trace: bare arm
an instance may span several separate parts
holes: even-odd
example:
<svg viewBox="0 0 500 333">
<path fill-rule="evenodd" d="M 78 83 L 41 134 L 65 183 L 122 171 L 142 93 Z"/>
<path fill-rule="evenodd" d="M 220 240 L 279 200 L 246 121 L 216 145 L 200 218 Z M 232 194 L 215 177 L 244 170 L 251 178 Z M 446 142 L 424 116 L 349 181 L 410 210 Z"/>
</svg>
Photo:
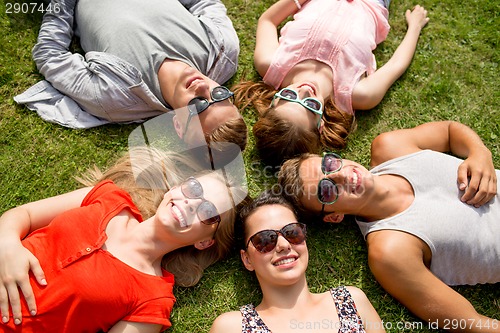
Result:
<svg viewBox="0 0 500 333">
<path fill-rule="evenodd" d="M 426 321 L 439 324 L 440 329 L 452 320 L 468 324 L 467 332 L 498 332 L 498 326 L 495 327 L 493 319 L 478 314 L 470 302 L 436 277 L 424 264 L 424 256 L 421 241 L 415 237 L 402 232 L 385 230 L 386 231 L 369 234 L 368 239 L 368 255 L 369 265 L 375 277 L 382 287 L 418 317 Z M 490 325 L 485 324 L 489 321 Z"/>
<path fill-rule="evenodd" d="M 491 153 L 476 133 L 469 126 L 453 121 L 443 121 L 426 123 L 415 128 L 398 130 L 381 134 L 372 142 L 371 155 L 371 165 L 375 166 L 391 159 L 426 149 L 442 152 L 449 152 L 454 155 L 465 159 L 458 169 L 457 174 L 457 179 L 460 189 L 465 191 L 460 200 L 477 207 L 489 202 L 497 194 L 497 179 Z"/>
<path fill-rule="evenodd" d="M 256 35 L 256 45 L 254 55 L 254 64 L 257 71 L 263 78 L 265 75 L 275 52 L 278 47 L 278 26 L 287 18 L 297 12 L 298 9 L 293 0 L 279 0 L 266 10 L 260 17 L 258 21 Z M 298 0 L 302 4 L 306 3 L 309 0 Z"/>
<path fill-rule="evenodd" d="M 32 289 L 29 280 L 29 271 L 31 270 L 39 283 L 43 285 L 46 284 L 44 273 L 36 257 L 22 245 L 21 240 L 30 233 L 49 224 L 53 218 L 67 210 L 80 206 L 85 196 L 92 188 L 85 188 L 65 194 L 29 203 L 12 209 L 4 213 L 0 218 L 0 309 L 3 320 L 9 321 L 9 301 L 12 308 L 13 317 L 16 322 L 22 319 L 18 286 L 25 298 L 32 315 L 36 314 L 37 309 Z"/>
<path fill-rule="evenodd" d="M 108 332 L 111 333 L 158 333 L 162 330 L 162 325 L 156 324 L 142 323 L 126 321 L 120 321 L 111 328 Z"/>
<path fill-rule="evenodd" d="M 427 11 L 422 7 L 418 5 L 412 11 L 406 10 L 406 17 L 408 28 L 405 36 L 393 55 L 388 62 L 374 73 L 363 79 L 354 87 L 352 101 L 354 109 L 365 110 L 369 110 L 379 104 L 391 86 L 406 70 L 409 66 L 413 57 L 421 30 L 428 23 Z"/>
<path fill-rule="evenodd" d="M 362 319 L 364 328 L 367 333 L 380 333 L 385 332 L 384 326 L 380 317 L 375 309 L 365 294 L 361 289 L 355 287 L 349 286 L 347 288 L 351 294 L 354 300 L 360 316 Z"/>
</svg>

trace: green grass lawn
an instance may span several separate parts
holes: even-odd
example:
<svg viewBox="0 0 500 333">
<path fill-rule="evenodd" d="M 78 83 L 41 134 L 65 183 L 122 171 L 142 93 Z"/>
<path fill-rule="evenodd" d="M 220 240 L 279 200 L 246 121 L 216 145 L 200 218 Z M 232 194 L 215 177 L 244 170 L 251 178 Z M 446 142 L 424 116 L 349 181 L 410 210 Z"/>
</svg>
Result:
<svg viewBox="0 0 500 333">
<path fill-rule="evenodd" d="M 379 133 L 435 120 L 455 120 L 465 123 L 477 131 L 493 154 L 496 167 L 500 169 L 500 114 L 499 73 L 500 5 L 498 0 L 423 0 L 419 4 L 407 0 L 393 0 L 390 10 L 391 31 L 387 40 L 375 50 L 379 65 L 387 62 L 406 32 L 405 10 L 416 4 L 423 5 L 429 12 L 430 22 L 423 30 L 413 62 L 407 72 L 396 82 L 377 109 L 357 113 L 358 126 L 342 156 L 368 165 L 370 141 Z M 72 178 L 95 164 L 104 168 L 126 149 L 128 135 L 136 127 L 131 125 L 111 125 L 88 130 L 71 130 L 44 121 L 26 108 L 15 104 L 13 97 L 41 79 L 31 59 L 31 49 L 35 42 L 42 14 L 6 14 L 6 1 L 0 1 L 0 213 L 17 205 L 75 189 L 79 184 Z M 337 285 L 354 285 L 364 290 L 384 321 L 389 332 L 430 332 L 426 323 L 420 322 L 377 284 L 367 266 L 366 247 L 355 224 L 349 219 L 339 225 L 313 223 L 310 229 L 308 242 L 311 258 L 308 271 L 309 284 L 313 291 L 320 292 Z M 259 303 L 260 295 L 255 278 L 245 270 L 239 261 L 239 254 L 235 252 L 232 256 L 208 269 L 200 284 L 192 288 L 175 288 L 178 301 L 172 314 L 173 326 L 169 332 L 199 332 L 208 331 L 212 322 L 218 314 L 231 310 L 249 302 Z M 241 50 L 239 70 L 230 83 L 243 79 L 257 79 L 252 56 L 257 18 L 274 0 L 224 0 L 240 38 Z M 497 285 L 465 286 L 457 288 L 481 314 L 500 319 L 500 289 Z M 262 168 L 250 134 L 249 146 L 244 154 L 251 196 L 255 195 L 275 181 L 274 175 Z M 251 108 L 242 111 L 249 128 L 255 123 L 256 116 Z"/>
</svg>

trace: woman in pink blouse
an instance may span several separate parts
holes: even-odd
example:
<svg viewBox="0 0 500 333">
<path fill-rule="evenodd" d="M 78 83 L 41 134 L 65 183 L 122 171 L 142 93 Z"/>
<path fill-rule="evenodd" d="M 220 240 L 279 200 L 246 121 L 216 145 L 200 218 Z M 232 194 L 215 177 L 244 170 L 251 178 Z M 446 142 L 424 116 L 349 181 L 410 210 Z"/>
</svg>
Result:
<svg viewBox="0 0 500 333">
<path fill-rule="evenodd" d="M 317 152 L 321 145 L 327 148 L 338 148 L 344 146 L 346 138 L 354 125 L 354 110 L 368 110 L 378 105 L 391 85 L 405 72 L 411 62 L 421 30 L 429 20 L 426 9 L 418 5 L 411 11 L 407 9 L 406 16 L 408 27 L 406 35 L 390 60 L 377 71 L 373 51 L 379 43 L 385 40 L 390 28 L 388 21 L 388 0 L 335 0 L 279 0 L 261 15 L 257 27 L 254 63 L 258 72 L 263 78 L 263 82 L 243 82 L 234 90 L 238 99 L 254 104 L 259 113 L 259 118 L 254 127 L 258 149 L 264 161 L 272 165 L 278 165 L 285 159 L 304 152 Z M 278 35 L 277 27 L 293 14 L 293 19 L 285 24 Z"/>
</svg>

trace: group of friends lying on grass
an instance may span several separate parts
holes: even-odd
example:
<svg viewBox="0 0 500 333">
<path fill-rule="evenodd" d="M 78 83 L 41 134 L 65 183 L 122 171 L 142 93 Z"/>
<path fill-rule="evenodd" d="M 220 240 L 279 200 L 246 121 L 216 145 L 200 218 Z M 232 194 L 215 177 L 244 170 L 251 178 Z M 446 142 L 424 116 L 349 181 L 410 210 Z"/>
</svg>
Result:
<svg viewBox="0 0 500 333">
<path fill-rule="evenodd" d="M 308 264 L 307 225 L 314 218 L 335 224 L 352 215 L 366 241 L 370 271 L 383 288 L 421 320 L 443 325 L 454 320 L 468 322 L 464 331 L 500 332 L 498 320 L 481 315 L 453 286 L 500 282 L 500 199 L 498 193 L 500 171 L 494 168 L 492 154 L 470 127 L 454 121 L 433 122 L 381 134 L 372 141 L 370 169 L 330 151 L 346 146 L 346 138 L 354 128 L 354 111 L 373 109 L 409 66 L 422 28 L 428 23 L 427 11 L 420 5 L 406 12 L 408 31 L 390 60 L 377 70 L 372 52 L 388 34 L 388 0 L 279 0 L 261 15 L 257 27 L 254 61 L 262 82 L 240 82 L 231 90 L 222 85 L 236 73 L 239 53 L 238 36 L 220 0 L 157 0 L 147 6 L 132 0 L 121 1 L 53 0 L 61 11 L 45 13 L 33 56 L 38 69 L 45 79 L 14 98 L 49 121 L 73 128 L 87 128 L 110 123 L 138 122 L 171 113 L 171 131 L 190 148 L 229 142 L 244 150 L 247 142 L 247 127 L 237 107 L 252 104 L 259 113 L 253 129 L 259 154 L 266 164 L 280 167 L 277 184 L 251 199 L 243 183 L 224 173 L 224 168 L 208 168 L 182 154 L 149 147 L 134 148 L 105 171 L 94 170 L 81 177 L 82 189 L 11 208 L 0 217 L 0 332 L 15 332 L 160 332 L 171 326 L 170 315 L 175 302 L 172 286 L 195 286 L 207 267 L 230 254 L 236 238 L 243 266 L 256 274 L 262 293 L 262 301 L 216 317 L 210 332 L 293 332 L 293 323 L 330 321 L 324 332 L 384 332 L 383 320 L 362 290 L 352 286 L 335 286 L 322 293 L 311 293 L 305 276 Z M 69 51 L 74 36 L 78 36 L 85 56 Z M 294 15 L 281 29 L 277 27 Z"/>
</svg>

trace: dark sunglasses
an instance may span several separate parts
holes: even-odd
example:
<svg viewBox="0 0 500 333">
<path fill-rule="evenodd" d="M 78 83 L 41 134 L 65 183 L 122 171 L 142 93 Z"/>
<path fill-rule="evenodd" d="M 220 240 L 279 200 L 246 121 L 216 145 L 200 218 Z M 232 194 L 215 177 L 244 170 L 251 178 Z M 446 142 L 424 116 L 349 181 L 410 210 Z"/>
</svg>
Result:
<svg viewBox="0 0 500 333">
<path fill-rule="evenodd" d="M 210 95 L 212 100 L 211 102 L 207 99 L 203 97 L 198 97 L 200 96 L 195 97 L 188 102 L 188 108 L 189 114 L 184 131 L 185 134 L 192 117 L 201 113 L 207 109 L 211 105 L 215 103 L 220 102 L 229 98 L 235 94 L 229 90 L 229 89 L 223 86 L 218 86 L 211 89 Z"/>
<path fill-rule="evenodd" d="M 195 177 L 190 177 L 180 185 L 181 191 L 184 196 L 191 199 L 202 199 L 202 202 L 198 205 L 196 213 L 200 221 L 206 225 L 210 225 L 221 222 L 221 218 L 219 213 L 217 209 L 213 203 L 207 200 L 203 196 L 203 188 L 201 184 Z"/>
<path fill-rule="evenodd" d="M 321 123 L 321 118 L 323 114 L 323 106 L 321 102 L 317 98 L 311 97 L 307 97 L 303 99 L 299 99 L 298 92 L 293 89 L 289 88 L 284 88 L 275 94 L 271 103 L 271 107 L 273 106 L 276 98 L 283 99 L 292 102 L 298 103 L 304 107 L 308 110 L 316 114 L 320 115 L 317 125 L 318 129 Z"/>
<path fill-rule="evenodd" d="M 278 238 L 280 233 L 290 244 L 297 245 L 303 243 L 306 239 L 306 225 L 298 222 L 294 222 L 286 225 L 279 230 L 263 230 L 256 233 L 250 237 L 246 245 L 246 250 L 251 242 L 256 250 L 262 253 L 266 253 L 272 251 L 276 247 Z"/>
<path fill-rule="evenodd" d="M 317 193 L 318 200 L 322 203 L 322 207 L 321 214 L 323 217 L 325 204 L 329 205 L 334 203 L 338 200 L 339 194 L 339 190 L 337 185 L 331 178 L 324 177 L 318 182 Z M 341 157 L 334 153 L 324 153 L 321 164 L 321 169 L 324 175 L 332 174 L 341 170 L 343 166 L 343 162 Z"/>
</svg>

